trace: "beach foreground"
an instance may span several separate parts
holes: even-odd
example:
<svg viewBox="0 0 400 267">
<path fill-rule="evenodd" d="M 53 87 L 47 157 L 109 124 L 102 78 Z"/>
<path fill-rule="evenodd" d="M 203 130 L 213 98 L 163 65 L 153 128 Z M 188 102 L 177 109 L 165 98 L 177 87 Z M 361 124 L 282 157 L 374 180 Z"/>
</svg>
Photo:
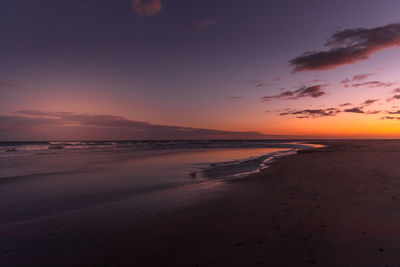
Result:
<svg viewBox="0 0 400 267">
<path fill-rule="evenodd" d="M 327 147 L 310 150 L 279 159 L 269 168 L 247 178 L 220 183 L 206 183 L 191 188 L 188 193 L 176 198 L 176 194 L 160 193 L 159 203 L 153 207 L 132 211 L 132 201 L 136 207 L 141 200 L 146 205 L 145 197 L 128 200 L 97 207 L 20 223 L 0 226 L 0 266 L 85 266 L 98 265 L 131 266 L 258 266 L 300 266 L 307 265 L 330 266 L 398 266 L 400 258 L 400 141 L 383 140 L 365 141 L 324 141 Z"/>
</svg>

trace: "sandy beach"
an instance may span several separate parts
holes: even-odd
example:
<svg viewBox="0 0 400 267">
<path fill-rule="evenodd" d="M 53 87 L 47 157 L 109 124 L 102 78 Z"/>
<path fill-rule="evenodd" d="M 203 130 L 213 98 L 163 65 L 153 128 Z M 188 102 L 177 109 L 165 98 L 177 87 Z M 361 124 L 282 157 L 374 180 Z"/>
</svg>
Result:
<svg viewBox="0 0 400 267">
<path fill-rule="evenodd" d="M 298 266 L 400 266 L 400 39 L 400 0 L 273 1 L 217 0 L 76 0 L 72 1 L 36 0 L 0 0 L 1 57 L 0 96 L 0 267 L 125 266 L 129 267 Z"/>
<path fill-rule="evenodd" d="M 259 173 L 243 179 L 220 183 L 203 183 L 185 190 L 173 189 L 160 192 L 157 202 L 147 206 L 146 196 L 114 201 L 108 204 L 0 226 L 0 266 L 216 266 L 399 266 L 400 255 L 400 141 L 382 140 L 353 141 L 324 141 L 327 147 L 304 151 L 294 155 L 278 159 L 272 166 Z M 177 196 L 172 190 L 185 191 Z"/>
</svg>

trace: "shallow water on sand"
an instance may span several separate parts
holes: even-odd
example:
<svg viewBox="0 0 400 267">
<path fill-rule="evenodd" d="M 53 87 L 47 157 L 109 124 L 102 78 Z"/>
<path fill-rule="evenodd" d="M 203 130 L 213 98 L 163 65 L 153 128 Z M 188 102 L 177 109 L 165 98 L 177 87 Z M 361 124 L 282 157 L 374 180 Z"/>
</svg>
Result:
<svg viewBox="0 0 400 267">
<path fill-rule="evenodd" d="M 88 208 L 142 195 L 151 195 L 164 190 L 224 179 L 237 178 L 249 173 L 257 171 L 275 157 L 286 154 L 295 153 L 296 148 L 304 147 L 300 145 L 283 145 L 282 147 L 244 148 L 212 148 L 190 149 L 138 150 L 105 150 L 95 151 L 81 150 L 35 151 L 35 153 L 25 153 L 9 152 L 7 157 L 0 157 L 0 225 L 60 214 L 76 210 Z"/>
</svg>

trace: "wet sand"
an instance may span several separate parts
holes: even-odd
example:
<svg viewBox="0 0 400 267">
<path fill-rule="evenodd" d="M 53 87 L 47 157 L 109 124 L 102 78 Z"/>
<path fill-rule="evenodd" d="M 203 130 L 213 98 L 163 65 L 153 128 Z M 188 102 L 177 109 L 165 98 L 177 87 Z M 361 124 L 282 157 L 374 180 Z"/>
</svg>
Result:
<svg viewBox="0 0 400 267">
<path fill-rule="evenodd" d="M 400 141 L 338 141 L 324 142 L 329 146 L 282 158 L 261 173 L 247 178 L 220 184 L 207 183 L 182 190 L 181 194 L 167 191 L 159 194 L 157 203 L 146 201 L 146 197 L 139 197 L 110 204 L 32 221 L 0 226 L 0 266 L 81 266 L 102 265 L 125 266 L 303 266 L 311 265 L 322 266 L 398 266 L 400 261 Z"/>
</svg>

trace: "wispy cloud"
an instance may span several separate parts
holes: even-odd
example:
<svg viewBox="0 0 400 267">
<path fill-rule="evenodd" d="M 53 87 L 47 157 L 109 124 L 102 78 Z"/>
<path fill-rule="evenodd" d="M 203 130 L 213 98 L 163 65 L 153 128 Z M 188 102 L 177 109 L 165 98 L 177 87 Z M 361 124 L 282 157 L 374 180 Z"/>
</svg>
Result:
<svg viewBox="0 0 400 267">
<path fill-rule="evenodd" d="M 366 114 L 370 115 L 374 115 L 382 113 L 381 111 L 377 110 L 370 110 L 372 111 L 367 111 Z"/>
<path fill-rule="evenodd" d="M 393 90 L 393 93 L 396 95 L 394 95 L 386 100 L 388 102 L 392 101 L 393 100 L 400 100 L 400 94 L 397 94 L 395 93 L 400 93 L 400 88 L 397 88 Z"/>
<path fill-rule="evenodd" d="M 369 77 L 374 75 L 375 74 L 367 73 L 365 74 L 359 74 L 352 77 L 351 79 L 347 78 L 345 79 L 340 82 L 342 84 L 346 84 L 352 82 L 361 81 Z"/>
<path fill-rule="evenodd" d="M 374 75 L 375 74 L 368 73 L 366 74 L 361 74 L 353 76 L 352 81 L 360 81 L 366 79 L 366 78 Z"/>
<path fill-rule="evenodd" d="M 131 5 L 133 13 L 142 18 L 146 17 L 150 17 L 154 16 L 159 13 L 162 9 L 162 5 L 161 0 L 131 0 Z"/>
<path fill-rule="evenodd" d="M 230 96 L 232 97 L 227 97 L 226 100 L 241 100 L 245 99 L 241 96 Z"/>
<path fill-rule="evenodd" d="M 210 27 L 211 26 L 216 25 L 217 21 L 216 19 L 204 19 L 206 20 L 202 20 L 199 24 L 199 29 L 201 29 L 206 27 Z"/>
<path fill-rule="evenodd" d="M 388 82 L 374 81 L 370 81 L 368 82 L 358 83 L 350 85 L 353 87 L 368 87 L 372 88 L 383 87 L 389 87 L 394 85 L 395 83 Z"/>
<path fill-rule="evenodd" d="M 296 90 L 292 91 L 286 91 L 280 94 L 271 96 L 267 96 L 261 97 L 262 101 L 269 101 L 273 99 L 282 99 L 286 100 L 291 99 L 298 99 L 308 97 L 317 98 L 322 96 L 326 94 L 327 93 L 323 91 L 323 87 L 327 85 L 314 85 L 316 86 L 311 86 L 309 87 L 303 86 Z"/>
<path fill-rule="evenodd" d="M 0 82 L 0 87 L 9 88 L 22 88 L 24 87 L 20 85 L 15 83 L 5 82 Z"/>
<path fill-rule="evenodd" d="M 254 84 L 257 87 L 268 87 L 269 85 L 268 83 L 260 80 L 249 79 L 251 80 L 247 80 L 247 82 Z"/>
<path fill-rule="evenodd" d="M 264 82 L 260 82 L 256 84 L 256 87 L 267 87 L 268 85 L 268 83 Z"/>
<path fill-rule="evenodd" d="M 247 82 L 254 83 L 256 87 L 268 87 L 270 86 L 279 84 L 278 82 L 282 80 L 284 78 L 280 77 L 277 77 L 272 79 L 267 82 L 266 81 L 258 80 L 250 79 L 252 80 L 247 80 Z"/>
<path fill-rule="evenodd" d="M 388 103 L 389 102 L 393 100 L 400 100 L 400 95 L 395 95 L 387 99 Z"/>
<path fill-rule="evenodd" d="M 293 72 L 331 69 L 343 65 L 351 64 L 363 60 L 369 59 L 371 55 L 381 50 L 393 47 L 400 46 L 400 23 L 390 24 L 382 27 L 378 27 L 367 29 L 363 28 L 351 29 L 347 29 L 334 33 L 325 44 L 326 47 L 331 47 L 331 49 L 326 51 L 312 52 L 308 52 L 289 61 L 289 65 L 294 68 Z"/>
</svg>

